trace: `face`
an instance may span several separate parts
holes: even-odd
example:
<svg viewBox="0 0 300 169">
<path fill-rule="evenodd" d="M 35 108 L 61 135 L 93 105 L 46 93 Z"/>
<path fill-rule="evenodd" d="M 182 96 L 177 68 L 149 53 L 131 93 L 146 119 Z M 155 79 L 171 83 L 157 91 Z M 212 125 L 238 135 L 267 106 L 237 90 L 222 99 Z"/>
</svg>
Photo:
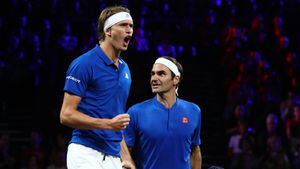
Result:
<svg viewBox="0 0 300 169">
<path fill-rule="evenodd" d="M 151 78 L 150 83 L 152 90 L 153 93 L 166 93 L 172 91 L 170 90 L 174 90 L 175 93 L 176 85 L 177 84 L 178 84 L 179 79 L 177 76 L 174 78 L 172 78 L 172 74 L 169 68 L 161 64 L 154 64 L 151 73 Z"/>
<path fill-rule="evenodd" d="M 123 51 L 127 50 L 129 43 L 133 33 L 133 24 L 132 22 L 128 20 L 124 20 L 112 26 L 111 28 L 107 29 L 107 35 L 110 37 L 112 45 L 118 50 Z"/>
</svg>

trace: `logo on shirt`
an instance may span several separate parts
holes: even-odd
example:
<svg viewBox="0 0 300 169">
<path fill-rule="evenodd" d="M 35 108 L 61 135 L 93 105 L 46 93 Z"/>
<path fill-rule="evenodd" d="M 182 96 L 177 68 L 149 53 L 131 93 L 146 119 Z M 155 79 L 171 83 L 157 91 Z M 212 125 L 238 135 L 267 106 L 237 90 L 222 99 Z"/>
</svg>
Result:
<svg viewBox="0 0 300 169">
<path fill-rule="evenodd" d="M 72 76 L 68 76 L 65 78 L 73 81 L 77 83 L 80 83 L 80 80 Z"/>
<path fill-rule="evenodd" d="M 126 72 L 125 74 L 125 78 L 128 79 L 129 79 L 129 76 Z"/>
<path fill-rule="evenodd" d="M 188 123 L 188 118 L 187 117 L 183 117 L 182 119 L 182 123 L 184 123 L 184 124 Z"/>
</svg>

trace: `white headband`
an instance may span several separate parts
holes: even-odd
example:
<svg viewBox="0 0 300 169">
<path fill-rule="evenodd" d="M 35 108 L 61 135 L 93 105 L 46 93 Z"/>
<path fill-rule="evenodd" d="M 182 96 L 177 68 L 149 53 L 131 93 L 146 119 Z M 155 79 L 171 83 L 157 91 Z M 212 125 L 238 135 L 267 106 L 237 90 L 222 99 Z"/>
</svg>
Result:
<svg viewBox="0 0 300 169">
<path fill-rule="evenodd" d="M 154 64 L 158 63 L 161 64 L 162 64 L 169 68 L 175 75 L 180 77 L 180 73 L 177 66 L 171 61 L 167 59 L 160 57 L 162 58 L 158 58 L 155 62 Z"/>
<path fill-rule="evenodd" d="M 115 24 L 122 21 L 126 20 L 130 20 L 131 22 L 133 21 L 131 15 L 127 12 L 121 12 L 114 14 L 107 19 L 104 24 L 104 32 L 109 28 Z"/>
</svg>

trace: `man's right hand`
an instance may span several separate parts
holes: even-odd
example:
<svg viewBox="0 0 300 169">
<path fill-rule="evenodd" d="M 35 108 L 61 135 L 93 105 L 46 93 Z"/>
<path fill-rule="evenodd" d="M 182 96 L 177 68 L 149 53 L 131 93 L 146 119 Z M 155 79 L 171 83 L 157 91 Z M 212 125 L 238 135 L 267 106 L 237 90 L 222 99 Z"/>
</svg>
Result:
<svg viewBox="0 0 300 169">
<path fill-rule="evenodd" d="M 125 129 L 126 127 L 129 123 L 130 119 L 129 114 L 120 114 L 114 117 L 115 118 L 110 119 L 109 124 L 109 129 L 115 131 L 119 131 Z"/>
</svg>

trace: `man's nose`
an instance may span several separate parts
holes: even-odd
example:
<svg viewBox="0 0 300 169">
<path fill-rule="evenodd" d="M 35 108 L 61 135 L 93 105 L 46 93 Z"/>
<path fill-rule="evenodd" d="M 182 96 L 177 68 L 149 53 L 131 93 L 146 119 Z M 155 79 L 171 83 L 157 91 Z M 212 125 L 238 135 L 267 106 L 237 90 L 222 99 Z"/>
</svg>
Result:
<svg viewBox="0 0 300 169">
<path fill-rule="evenodd" d="M 133 28 L 132 27 L 128 25 L 126 28 L 126 33 L 132 35 L 133 33 Z"/>
<path fill-rule="evenodd" d="M 158 80 L 158 76 L 155 74 L 151 76 L 151 81 L 157 81 Z"/>
</svg>

